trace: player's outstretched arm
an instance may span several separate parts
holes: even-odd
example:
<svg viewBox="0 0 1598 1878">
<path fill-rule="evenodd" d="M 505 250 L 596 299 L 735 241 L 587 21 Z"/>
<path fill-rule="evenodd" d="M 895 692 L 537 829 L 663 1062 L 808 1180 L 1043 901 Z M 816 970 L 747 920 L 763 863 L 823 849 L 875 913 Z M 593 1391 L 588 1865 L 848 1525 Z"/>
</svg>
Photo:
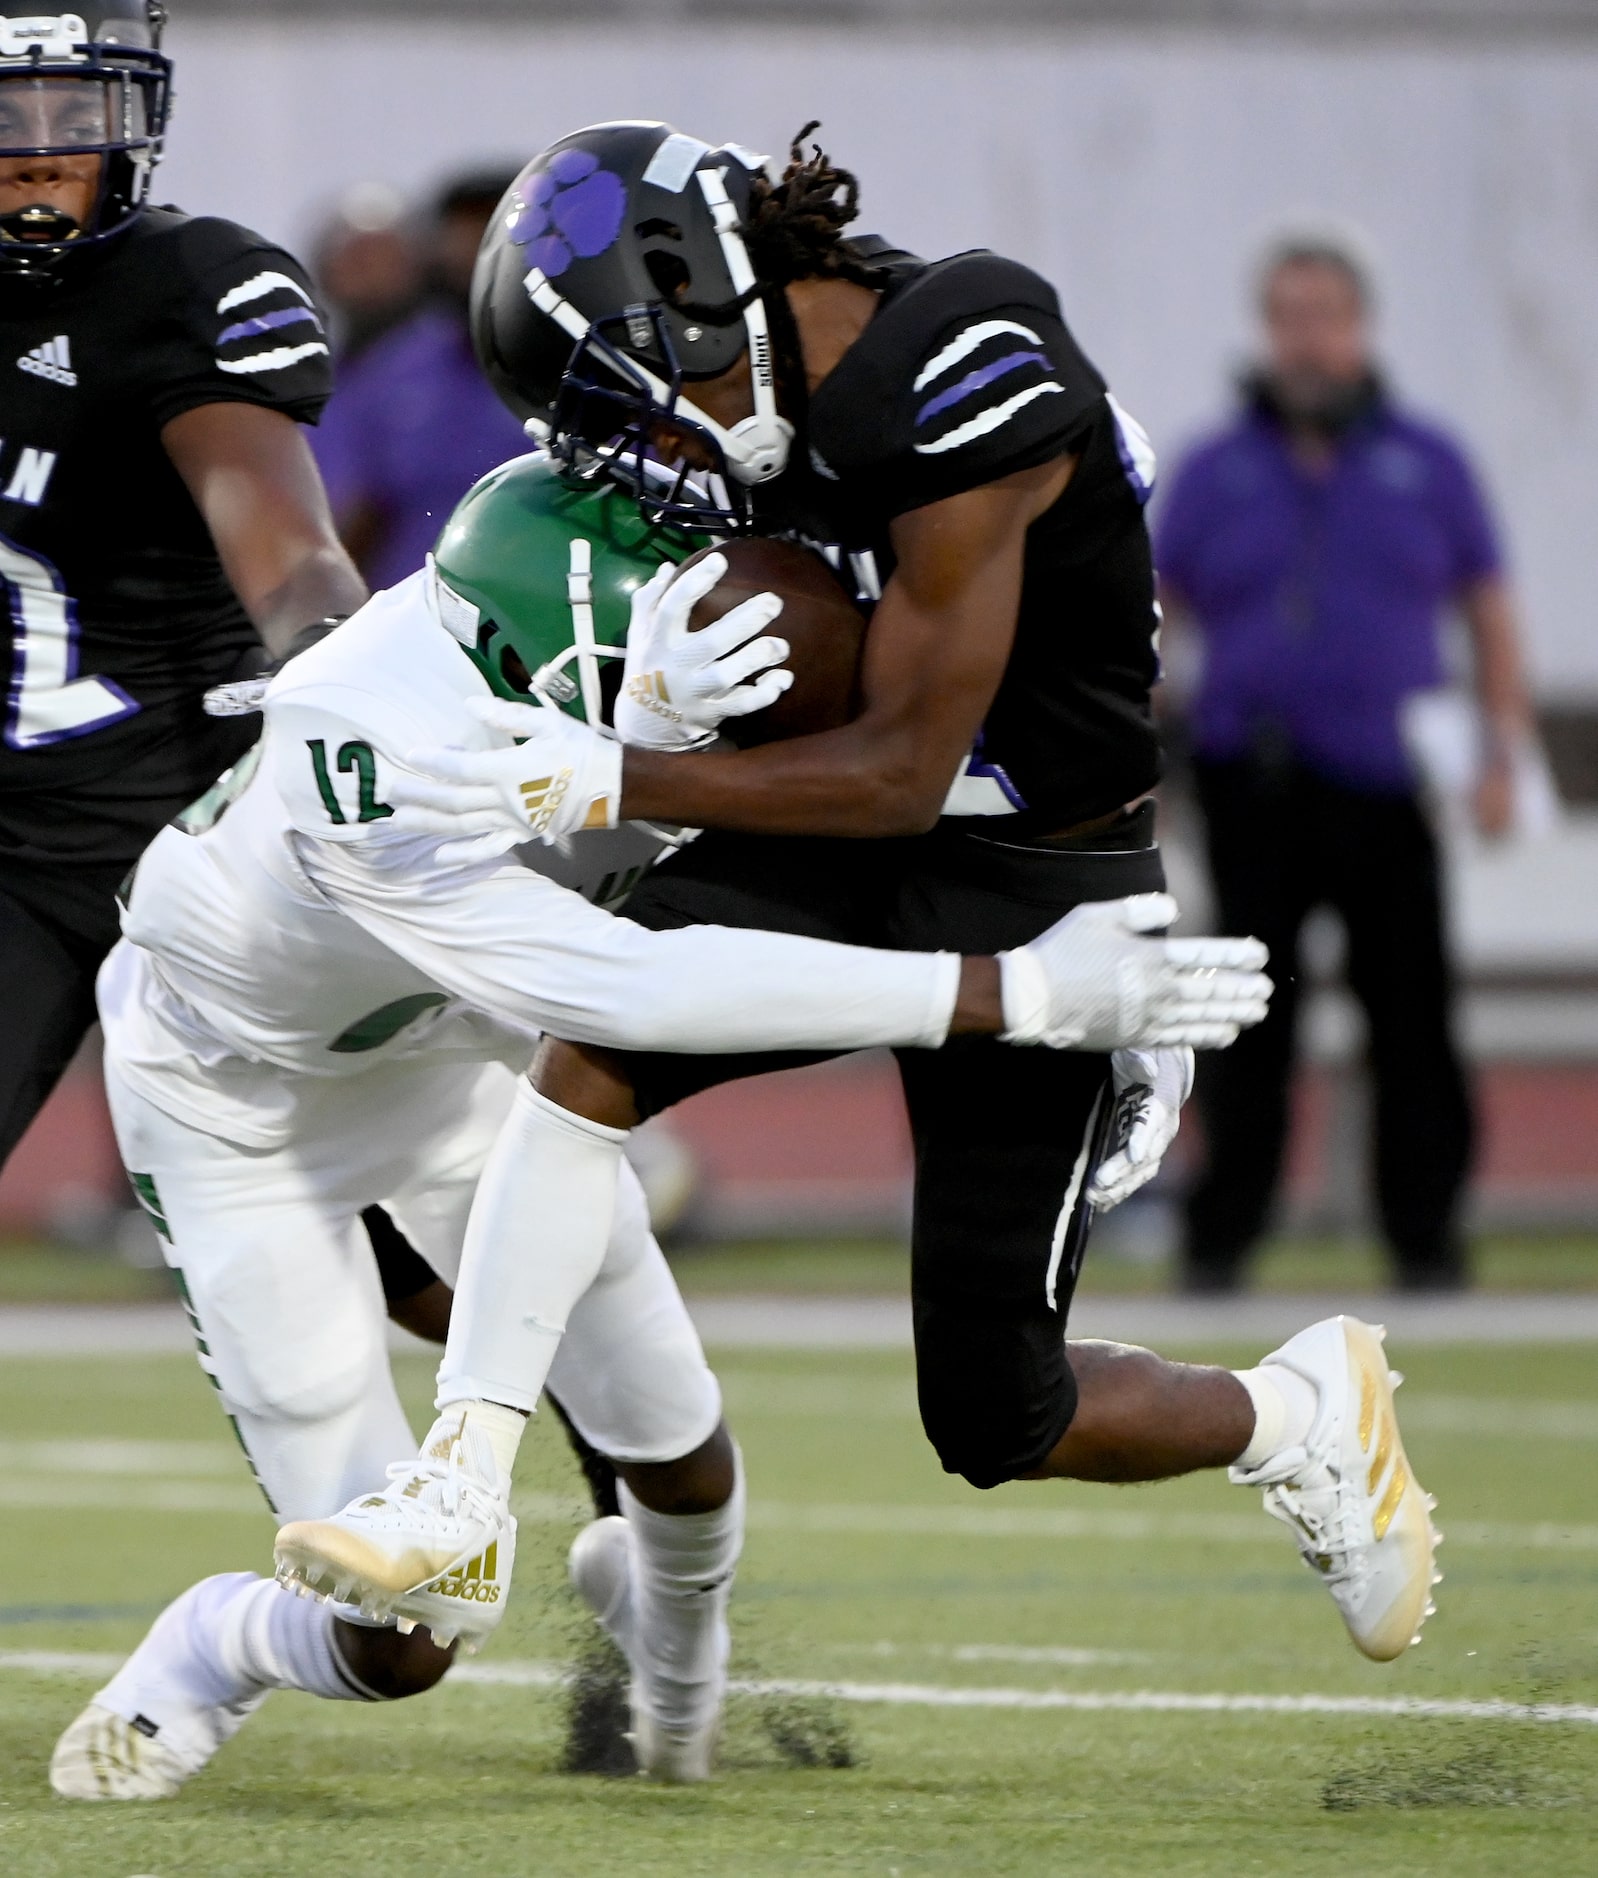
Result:
<svg viewBox="0 0 1598 1878">
<path fill-rule="evenodd" d="M 1021 1043 L 1090 1050 L 1224 1045 L 1265 1010 L 1264 950 L 1256 941 L 1171 939 L 1157 936 L 1176 916 L 1175 901 L 1163 894 L 1079 907 L 1034 941 L 988 961 L 845 946 L 785 934 L 705 925 L 655 932 L 604 912 L 539 874 L 495 859 L 447 862 L 437 839 L 402 831 L 390 802 L 405 771 L 384 753 L 409 734 L 410 719 L 352 692 L 345 710 L 320 693 L 301 695 L 291 682 L 267 703 L 266 773 L 297 833 L 301 866 L 315 886 L 360 926 L 452 994 L 512 1025 L 604 1047 L 693 1053 L 939 1045 L 955 1026 Z M 535 757 L 537 792 L 562 804 L 551 833 L 584 827 L 595 782 L 583 768 L 589 754 L 618 747 L 569 718 L 542 711 L 557 734 L 507 754 Z"/>
<path fill-rule="evenodd" d="M 198 406 L 169 421 L 162 430 L 162 443 L 205 520 L 230 583 L 272 655 L 280 657 L 300 630 L 320 620 L 352 614 L 367 598 L 366 586 L 338 539 L 319 474 L 301 428 L 284 412 L 246 403 L 223 402 Z"/>
</svg>

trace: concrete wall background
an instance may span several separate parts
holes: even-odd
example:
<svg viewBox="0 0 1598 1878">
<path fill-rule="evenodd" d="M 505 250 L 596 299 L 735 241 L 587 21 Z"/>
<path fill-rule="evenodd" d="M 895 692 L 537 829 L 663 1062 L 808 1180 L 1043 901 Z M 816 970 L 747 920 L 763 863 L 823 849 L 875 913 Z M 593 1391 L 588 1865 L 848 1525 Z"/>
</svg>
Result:
<svg viewBox="0 0 1598 1878">
<path fill-rule="evenodd" d="M 1598 478 L 1598 38 L 1264 37 L 1247 32 L 1000 25 L 980 34 L 942 20 L 918 29 L 629 21 L 594 27 L 408 9 L 404 17 L 180 18 L 168 41 L 178 60 L 178 105 L 163 194 L 303 243 L 322 205 L 351 180 L 374 177 L 417 191 L 454 163 L 502 155 L 517 159 L 577 124 L 608 116 L 659 116 L 771 150 L 809 116 L 824 117 L 828 147 L 864 177 L 865 223 L 931 253 L 985 242 L 1031 262 L 1059 283 L 1072 324 L 1167 452 L 1215 412 L 1249 335 L 1242 267 L 1263 230 L 1298 211 L 1337 213 L 1367 230 L 1385 275 L 1385 348 L 1402 389 L 1456 423 L 1485 459 L 1527 601 L 1536 679 L 1544 696 L 1598 700 L 1593 504 Z"/>
</svg>

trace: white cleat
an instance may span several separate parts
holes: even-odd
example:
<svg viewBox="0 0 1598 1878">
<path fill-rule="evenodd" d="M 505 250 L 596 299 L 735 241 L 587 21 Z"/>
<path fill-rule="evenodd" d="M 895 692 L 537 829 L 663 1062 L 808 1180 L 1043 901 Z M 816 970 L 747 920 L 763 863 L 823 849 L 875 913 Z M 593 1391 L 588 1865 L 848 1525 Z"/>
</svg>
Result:
<svg viewBox="0 0 1598 1878">
<path fill-rule="evenodd" d="M 190 1763 L 139 1726 L 95 1702 L 91 1702 L 60 1737 L 52 1755 L 49 1771 L 50 1786 L 62 1798 L 90 1801 L 153 1801 L 173 1798 L 204 1762 Z"/>
<path fill-rule="evenodd" d="M 204 1700 L 196 1691 L 216 1689 L 215 1664 L 203 1637 L 230 1585 L 257 1583 L 253 1574 L 221 1574 L 190 1587 L 161 1613 L 147 1635 L 106 1686 L 100 1689 L 61 1736 L 50 1758 L 50 1786 L 63 1798 L 93 1801 L 160 1800 L 173 1798 L 266 1699 L 266 1689 L 243 1684 L 233 1701 Z"/>
<path fill-rule="evenodd" d="M 490 1445 L 482 1432 L 465 1420 L 448 1440 L 412 1461 L 390 1466 L 385 1490 L 360 1497 L 329 1519 L 292 1522 L 279 1530 L 275 1548 L 278 1578 L 340 1603 L 353 1603 L 367 1616 L 427 1627 L 442 1648 L 458 1640 L 463 1654 L 475 1654 L 503 1617 L 513 1567 L 516 1526 Z"/>
<path fill-rule="evenodd" d="M 1386 1332 L 1342 1315 L 1310 1326 L 1263 1360 L 1292 1370 L 1315 1387 L 1319 1403 L 1304 1446 L 1284 1451 L 1253 1470 L 1230 1469 L 1234 1483 L 1263 1486 L 1265 1510 L 1290 1528 L 1303 1558 L 1322 1580 L 1337 1604 L 1356 1648 L 1375 1661 L 1390 1661 L 1420 1639 L 1421 1625 L 1433 1611 L 1432 1587 L 1441 1580 L 1433 1562 L 1438 1536 L 1429 1517 L 1435 1501 L 1416 1483 L 1400 1438 L 1393 1397 L 1397 1377 L 1389 1370 L 1381 1343 Z"/>
<path fill-rule="evenodd" d="M 604 1629 L 614 1636 L 619 1629 L 618 1643 L 631 1643 L 632 1538 L 630 1525 L 623 1516 L 606 1516 L 593 1521 L 578 1534 L 568 1553 L 568 1571 L 573 1587 Z"/>
<path fill-rule="evenodd" d="M 695 1693 L 693 1721 L 664 1719 L 651 1697 L 647 1675 L 640 1673 L 641 1644 L 637 1636 L 633 1607 L 633 1550 L 631 1529 L 626 1519 L 612 1515 L 593 1522 L 578 1535 L 569 1553 L 569 1573 L 575 1590 L 625 1654 L 633 1671 L 629 1692 L 632 1727 L 630 1736 L 640 1773 L 662 1784 L 694 1784 L 710 1779 L 722 1726 L 728 1641 L 724 1625 L 717 1671 L 711 1684 Z"/>
<path fill-rule="evenodd" d="M 696 1726 L 667 1725 L 652 1713 L 641 1697 L 636 1679 L 630 1692 L 632 1716 L 632 1740 L 641 1775 L 662 1784 L 697 1784 L 710 1779 L 722 1728 L 722 1698 L 718 1698 L 711 1713 Z"/>
</svg>

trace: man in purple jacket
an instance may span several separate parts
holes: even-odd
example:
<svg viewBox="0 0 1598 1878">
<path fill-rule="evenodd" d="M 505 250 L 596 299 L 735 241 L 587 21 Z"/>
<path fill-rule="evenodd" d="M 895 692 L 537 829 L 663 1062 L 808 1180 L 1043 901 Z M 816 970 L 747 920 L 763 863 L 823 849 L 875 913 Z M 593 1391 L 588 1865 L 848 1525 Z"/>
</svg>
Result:
<svg viewBox="0 0 1598 1878">
<path fill-rule="evenodd" d="M 469 487 L 494 466 L 533 447 L 476 366 L 467 326 L 467 300 L 474 261 L 487 222 L 514 173 L 489 170 L 462 175 L 444 186 L 435 204 L 428 246 L 428 296 L 419 309 L 341 368 L 314 447 L 343 541 L 374 590 L 391 586 L 419 568 L 448 516 Z"/>
<path fill-rule="evenodd" d="M 1452 1034 L 1453 981 L 1445 941 L 1437 849 L 1401 729 L 1406 700 L 1445 681 L 1441 621 L 1457 609 L 1472 638 L 1486 752 L 1474 806 L 1483 833 L 1505 833 L 1513 812 L 1511 755 L 1530 724 L 1514 619 L 1492 521 L 1465 454 L 1444 432 L 1396 407 L 1371 363 L 1368 278 L 1356 253 L 1334 240 L 1310 236 L 1278 242 L 1260 273 L 1266 360 L 1244 383 L 1244 410 L 1181 463 L 1155 529 L 1164 604 L 1199 628 L 1205 658 L 1189 724 L 1222 931 L 1258 933 L 1270 947 L 1278 987 L 1269 1018 L 1220 1060 L 1198 1090 L 1209 1158 L 1188 1206 L 1184 1280 L 1198 1292 L 1234 1289 L 1271 1210 L 1287 1127 L 1297 985 L 1292 967 L 1304 918 L 1315 906 L 1332 906 L 1348 932 L 1348 980 L 1366 1015 L 1375 1099 L 1375 1180 L 1380 1218 L 1403 1288 L 1454 1289 L 1468 1275 L 1458 1212 L 1472 1152 L 1471 1098 Z"/>
</svg>

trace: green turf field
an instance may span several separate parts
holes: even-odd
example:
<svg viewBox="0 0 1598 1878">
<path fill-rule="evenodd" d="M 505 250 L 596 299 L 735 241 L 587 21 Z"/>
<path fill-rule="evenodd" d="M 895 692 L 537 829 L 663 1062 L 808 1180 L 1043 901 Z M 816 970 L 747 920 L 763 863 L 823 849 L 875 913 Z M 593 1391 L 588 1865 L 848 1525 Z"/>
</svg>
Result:
<svg viewBox="0 0 1598 1878">
<path fill-rule="evenodd" d="M 673 1246 L 670 1253 L 684 1292 L 692 1297 L 752 1292 L 841 1295 L 903 1295 L 908 1285 L 909 1248 L 903 1240 L 838 1238 L 823 1240 L 766 1240 Z M 171 1298 L 171 1280 L 163 1267 L 132 1267 L 108 1250 L 81 1250 L 24 1242 L 0 1242 L 0 1303 L 125 1303 Z M 1598 1237 L 1588 1231 L 1481 1235 L 1472 1249 L 1476 1281 L 1482 1288 L 1501 1291 L 1598 1291 Z M 1355 1293 L 1382 1289 L 1391 1275 L 1380 1247 L 1368 1240 L 1282 1236 L 1266 1242 L 1251 1274 L 1251 1283 L 1262 1291 Z M 1149 1294 L 1169 1289 L 1175 1275 L 1167 1261 L 1133 1261 L 1096 1247 L 1082 1275 L 1081 1294 Z"/>
<path fill-rule="evenodd" d="M 1570 1875 L 1593 1869 L 1598 1787 L 1598 1391 L 1590 1349 L 1398 1351 L 1411 1382 L 1400 1397 L 1417 1472 L 1441 1496 L 1448 1582 L 1423 1648 L 1386 1670 L 1362 1662 L 1345 1642 L 1333 1608 L 1250 1497 L 1213 1481 L 1131 1491 L 1016 1486 L 982 1497 L 939 1475 L 914 1422 L 907 1358 L 875 1354 L 730 1354 L 721 1369 L 751 1469 L 752 1531 L 738 1598 L 735 1674 L 761 1688 L 734 1698 L 722 1777 L 709 1789 L 673 1791 L 559 1773 L 564 1699 L 547 1669 L 569 1661 L 584 1632 L 560 1581 L 562 1556 L 577 1516 L 573 1471 L 547 1428 L 525 1445 L 518 1599 L 473 1680 L 381 1712 L 278 1695 L 178 1802 L 158 1807 L 83 1807 L 53 1800 L 43 1778 L 50 1745 L 97 1680 L 92 1656 L 125 1651 L 165 1599 L 204 1572 L 266 1564 L 272 1533 L 203 1379 L 181 1359 L 8 1362 L 0 1382 L 0 1869 L 10 1878 L 228 1878 L 326 1869 L 419 1878 L 618 1874 L 1190 1874 Z M 1539 1704 L 1552 1719 L 1237 1708 L 1238 1696 Z M 419 1409 L 428 1377 L 413 1361 L 404 1380 Z M 835 1684 L 863 1701 L 779 1685 Z"/>
</svg>

